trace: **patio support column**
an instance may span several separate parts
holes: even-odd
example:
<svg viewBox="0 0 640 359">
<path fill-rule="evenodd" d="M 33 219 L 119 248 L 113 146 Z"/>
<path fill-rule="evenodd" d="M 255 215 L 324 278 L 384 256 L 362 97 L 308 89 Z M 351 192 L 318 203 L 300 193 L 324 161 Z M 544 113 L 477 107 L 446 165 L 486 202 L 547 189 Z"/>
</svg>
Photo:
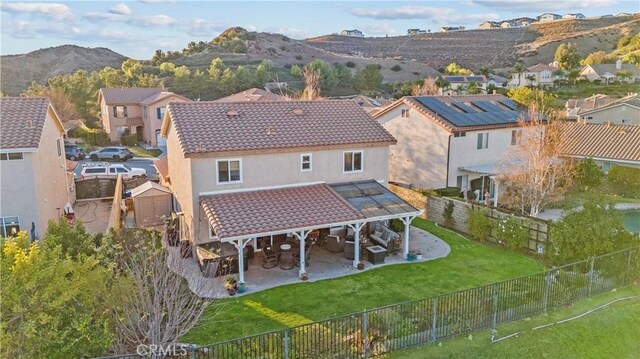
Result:
<svg viewBox="0 0 640 359">
<path fill-rule="evenodd" d="M 410 227 L 412 220 L 416 218 L 416 216 L 408 216 L 401 219 L 405 227 L 404 229 L 404 233 L 402 247 L 402 256 L 405 260 L 408 256 L 409 248 L 409 237 Z"/>
<path fill-rule="evenodd" d="M 295 232 L 293 233 L 298 239 L 300 243 L 300 263 L 299 275 L 302 280 L 306 275 L 306 260 L 305 243 L 307 235 L 312 231 L 310 229 L 309 231 L 305 231 Z"/>
<path fill-rule="evenodd" d="M 241 283 L 245 283 L 244 276 L 244 249 L 247 243 L 251 242 L 254 238 L 250 238 L 246 239 L 241 239 L 237 241 L 232 242 L 236 248 L 238 252 L 238 271 L 239 277 L 238 282 Z"/>
<path fill-rule="evenodd" d="M 357 268 L 360 261 L 360 232 L 365 223 L 356 223 L 352 225 L 348 225 L 354 230 L 354 256 L 353 265 L 356 269 Z"/>
<path fill-rule="evenodd" d="M 494 201 L 493 205 L 496 209 L 498 207 L 499 193 L 499 183 L 495 178 L 494 180 Z"/>
</svg>

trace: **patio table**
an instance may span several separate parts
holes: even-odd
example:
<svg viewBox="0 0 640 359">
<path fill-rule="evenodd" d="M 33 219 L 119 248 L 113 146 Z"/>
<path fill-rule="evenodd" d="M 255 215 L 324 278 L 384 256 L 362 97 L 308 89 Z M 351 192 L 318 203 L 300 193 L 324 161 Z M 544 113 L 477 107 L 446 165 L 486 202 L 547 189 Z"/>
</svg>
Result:
<svg viewBox="0 0 640 359">
<path fill-rule="evenodd" d="M 280 245 L 280 257 L 279 262 L 281 270 L 282 269 L 288 270 L 294 268 L 293 257 L 293 253 L 292 248 L 290 244 L 284 244 Z"/>
</svg>

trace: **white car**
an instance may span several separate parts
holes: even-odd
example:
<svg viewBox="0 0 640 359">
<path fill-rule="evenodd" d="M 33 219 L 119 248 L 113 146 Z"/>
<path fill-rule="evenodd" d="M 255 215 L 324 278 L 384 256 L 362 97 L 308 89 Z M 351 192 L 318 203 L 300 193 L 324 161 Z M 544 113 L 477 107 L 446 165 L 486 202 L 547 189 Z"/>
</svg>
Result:
<svg viewBox="0 0 640 359">
<path fill-rule="evenodd" d="M 117 176 L 119 173 L 123 179 L 129 179 L 142 177 L 146 177 L 146 169 L 140 168 L 130 167 L 124 164 L 116 164 L 104 162 L 102 163 L 85 163 L 83 166 L 80 177 L 82 179 L 98 176 Z"/>
</svg>

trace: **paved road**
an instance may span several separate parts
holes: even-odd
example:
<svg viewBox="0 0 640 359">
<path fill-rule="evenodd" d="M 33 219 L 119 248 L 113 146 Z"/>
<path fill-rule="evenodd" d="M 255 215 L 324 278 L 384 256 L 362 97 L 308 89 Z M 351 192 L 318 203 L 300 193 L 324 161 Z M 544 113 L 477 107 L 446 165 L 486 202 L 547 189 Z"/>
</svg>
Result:
<svg viewBox="0 0 640 359">
<path fill-rule="evenodd" d="M 130 167 L 134 167 L 146 169 L 147 177 L 153 180 L 158 179 L 158 175 L 156 170 L 153 164 L 154 158 L 145 159 L 141 158 L 134 158 L 123 163 Z M 76 178 L 80 178 L 80 174 L 82 169 L 82 163 L 93 162 L 90 160 L 84 159 L 86 160 L 76 161 L 80 164 L 75 170 Z M 121 161 L 116 163 L 122 163 Z"/>
</svg>

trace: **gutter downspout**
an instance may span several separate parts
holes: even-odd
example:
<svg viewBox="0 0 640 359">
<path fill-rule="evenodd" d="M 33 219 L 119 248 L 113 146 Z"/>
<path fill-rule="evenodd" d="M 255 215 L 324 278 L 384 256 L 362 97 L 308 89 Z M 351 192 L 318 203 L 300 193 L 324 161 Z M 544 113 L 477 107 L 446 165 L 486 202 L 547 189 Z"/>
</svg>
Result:
<svg viewBox="0 0 640 359">
<path fill-rule="evenodd" d="M 450 158 L 451 143 L 451 139 L 453 135 L 454 134 L 450 133 L 448 139 L 447 157 L 446 170 L 446 179 L 445 188 L 448 187 L 449 174 Z"/>
</svg>

